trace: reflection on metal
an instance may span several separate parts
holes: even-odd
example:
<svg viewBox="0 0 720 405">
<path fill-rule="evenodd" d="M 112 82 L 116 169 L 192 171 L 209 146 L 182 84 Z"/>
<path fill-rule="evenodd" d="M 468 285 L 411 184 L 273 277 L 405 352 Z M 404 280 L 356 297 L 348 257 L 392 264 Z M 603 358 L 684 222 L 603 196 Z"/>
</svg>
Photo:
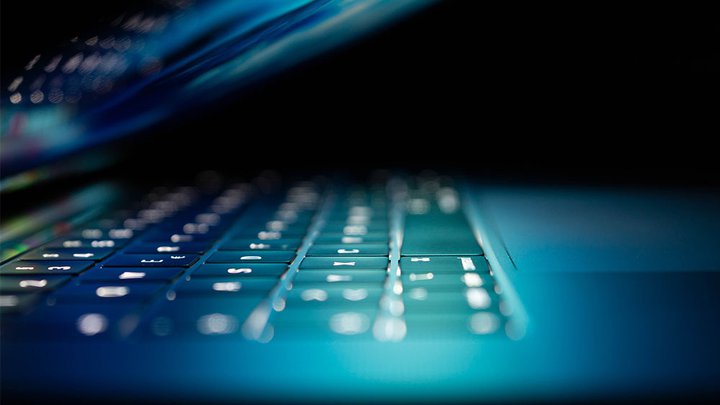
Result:
<svg viewBox="0 0 720 405">
<path fill-rule="evenodd" d="M 214 291 L 223 292 L 235 292 L 240 291 L 240 290 L 242 286 L 240 282 L 217 282 L 213 283 L 212 287 Z"/>
<path fill-rule="evenodd" d="M 512 320 L 505 324 L 505 332 L 508 337 L 513 340 L 521 340 L 525 336 L 526 332 L 526 324 L 517 322 Z"/>
<path fill-rule="evenodd" d="M 489 295 L 485 289 L 481 288 L 468 288 L 466 291 L 466 298 L 469 306 L 474 309 L 485 309 L 489 307 L 491 303 L 491 299 Z"/>
<path fill-rule="evenodd" d="M 463 270 L 468 271 L 472 271 L 476 270 L 475 264 L 473 262 L 472 258 L 468 257 L 460 257 L 461 263 Z"/>
<path fill-rule="evenodd" d="M 428 296 L 428 291 L 424 288 L 412 288 L 412 289 L 408 291 L 408 298 L 415 300 L 420 301 L 426 300 Z"/>
<path fill-rule="evenodd" d="M 303 301 L 317 301 L 322 302 L 326 301 L 328 296 L 326 291 L 321 289 L 309 289 L 302 291 L 301 296 Z"/>
<path fill-rule="evenodd" d="M 369 320 L 366 314 L 354 312 L 344 312 L 333 315 L 330 319 L 329 323 L 331 330 L 338 334 L 351 335 L 359 334 L 367 331 L 369 324 Z"/>
<path fill-rule="evenodd" d="M 403 286 L 401 281 L 400 280 L 396 280 L 393 286 L 392 290 L 394 294 L 399 295 L 403 293 Z"/>
<path fill-rule="evenodd" d="M 363 300 L 368 297 L 368 292 L 365 288 L 361 288 L 355 289 L 347 288 L 342 290 L 342 295 L 344 299 L 351 301 L 359 301 Z"/>
<path fill-rule="evenodd" d="M 479 287 L 483 285 L 483 281 L 479 274 L 475 273 L 467 273 L 462 276 L 462 280 L 468 288 L 469 287 Z"/>
<path fill-rule="evenodd" d="M 350 208 L 348 212 L 350 216 L 368 216 L 372 214 L 372 208 L 368 206 L 352 206 L 354 207 Z"/>
<path fill-rule="evenodd" d="M 7 88 L 9 92 L 14 92 L 18 89 L 19 85 L 23 82 L 24 78 L 22 76 L 18 76 L 13 80 Z"/>
<path fill-rule="evenodd" d="M 508 317 L 512 315 L 513 311 L 511 306 L 504 300 L 501 300 L 499 304 L 499 310 L 501 314 Z"/>
<path fill-rule="evenodd" d="M 0 308 L 13 307 L 17 306 L 19 303 L 19 298 L 15 295 L 4 295 L 0 296 Z"/>
<path fill-rule="evenodd" d="M 326 277 L 326 281 L 331 283 L 333 282 L 352 281 L 352 276 L 348 275 L 331 274 Z"/>
<path fill-rule="evenodd" d="M 479 312 L 474 314 L 470 317 L 469 324 L 469 328 L 472 333 L 477 334 L 490 334 L 496 332 L 498 328 L 500 323 L 498 317 L 492 313 L 486 312 Z"/>
<path fill-rule="evenodd" d="M 108 320 L 104 315 L 96 313 L 89 313 L 83 315 L 78 318 L 77 323 L 77 327 L 80 333 L 87 336 L 93 336 L 103 332 L 107 329 L 108 324 Z"/>
<path fill-rule="evenodd" d="M 272 305 L 273 310 L 277 312 L 281 312 L 285 309 L 286 305 L 286 301 L 284 298 L 280 298 L 276 300 L 275 300 Z"/>
<path fill-rule="evenodd" d="M 401 318 L 389 316 L 379 316 L 376 320 L 373 327 L 373 335 L 377 341 L 400 341 L 405 338 L 407 331 L 407 326 L 404 320 Z"/>
<path fill-rule="evenodd" d="M 117 329 L 120 336 L 125 337 L 129 336 L 136 329 L 140 322 L 140 317 L 136 314 L 128 314 L 119 319 L 117 323 Z"/>
<path fill-rule="evenodd" d="M 244 337 L 251 340 L 263 341 L 266 336 L 264 331 L 268 321 L 272 307 L 266 302 L 257 306 L 251 313 L 243 324 L 242 331 Z"/>
<path fill-rule="evenodd" d="M 449 214 L 456 212 L 460 206 L 459 196 L 457 191 L 453 188 L 449 187 L 442 187 L 436 194 L 437 202 L 439 207 L 444 213 Z"/>
<path fill-rule="evenodd" d="M 347 219 L 347 223 L 350 225 L 368 225 L 370 222 L 370 217 L 365 215 L 350 215 Z"/>
<path fill-rule="evenodd" d="M 81 232 L 82 237 L 86 239 L 97 239 L 102 238 L 103 233 L 102 230 L 98 229 L 90 228 L 92 229 L 86 229 Z"/>
<path fill-rule="evenodd" d="M 198 319 L 197 324 L 198 331 L 202 334 L 207 335 L 220 335 L 233 333 L 237 330 L 238 324 L 237 320 L 234 316 L 218 313 L 212 313 L 201 317 Z"/>
<path fill-rule="evenodd" d="M 258 233 L 258 239 L 263 240 L 275 240 L 280 239 L 282 238 L 282 234 L 280 232 L 274 231 L 262 231 Z"/>
<path fill-rule="evenodd" d="M 432 280 L 434 276 L 433 273 L 429 272 L 427 273 L 411 273 L 409 276 L 409 280 L 412 281 L 417 281 Z"/>
<path fill-rule="evenodd" d="M 386 311 L 390 314 L 394 316 L 401 316 L 404 312 L 404 304 L 402 300 L 399 296 L 389 295 L 384 297 L 380 301 L 380 307 Z"/>
<path fill-rule="evenodd" d="M 274 221 L 269 221 L 266 225 L 267 229 L 270 231 L 282 231 L 286 230 L 287 226 L 285 222 L 277 220 L 272 220 Z"/>
<path fill-rule="evenodd" d="M 151 327 L 152 333 L 158 336 L 167 336 L 171 334 L 174 328 L 174 324 L 171 318 L 165 317 L 157 317 L 151 322 Z"/>
<path fill-rule="evenodd" d="M 421 198 L 414 198 L 408 201 L 408 210 L 410 214 L 415 215 L 420 215 L 425 214 L 429 211 L 430 207 L 430 203 L 426 200 Z"/>
<path fill-rule="evenodd" d="M 347 236 L 362 236 L 367 235 L 368 231 L 367 226 L 363 225 L 348 225 L 343 228 L 343 234 Z"/>
</svg>

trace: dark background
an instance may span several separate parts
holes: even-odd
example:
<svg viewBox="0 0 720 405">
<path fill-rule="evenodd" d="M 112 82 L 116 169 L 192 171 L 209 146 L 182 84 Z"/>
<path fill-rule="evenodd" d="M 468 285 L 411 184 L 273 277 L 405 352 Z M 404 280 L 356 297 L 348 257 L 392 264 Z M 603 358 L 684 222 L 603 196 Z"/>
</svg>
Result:
<svg viewBox="0 0 720 405">
<path fill-rule="evenodd" d="M 473 1 L 445 1 L 355 43 L 307 63 L 222 102 L 152 128 L 112 147 L 131 149 L 131 157 L 115 168 L 115 172 L 158 176 L 210 167 L 237 174 L 263 167 L 297 170 L 313 169 L 424 168 L 459 169 L 479 175 L 532 178 L 560 178 L 620 182 L 628 179 L 658 182 L 717 182 L 720 168 L 716 146 L 720 55 L 717 44 L 720 30 L 709 5 L 657 6 L 609 2 L 572 5 L 483 4 Z M 12 72 L 37 53 L 130 9 L 144 6 L 142 1 L 77 2 L 2 1 L 2 70 Z M 239 148 L 228 148 L 228 139 L 241 139 Z"/>
</svg>

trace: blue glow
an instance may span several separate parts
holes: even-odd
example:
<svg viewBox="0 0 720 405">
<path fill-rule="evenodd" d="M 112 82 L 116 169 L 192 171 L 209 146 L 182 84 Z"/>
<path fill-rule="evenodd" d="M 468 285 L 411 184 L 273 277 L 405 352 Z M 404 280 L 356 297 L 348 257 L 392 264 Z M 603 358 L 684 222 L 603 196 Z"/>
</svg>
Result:
<svg viewBox="0 0 720 405">
<path fill-rule="evenodd" d="M 197 108 L 318 54 L 343 44 L 428 3 L 430 1 L 328 0 L 221 1 L 217 0 L 188 5 L 183 2 L 169 2 L 158 10 L 118 18 L 106 31 L 89 38 L 75 38 L 64 45 L 60 54 L 39 55 L 3 91 L 0 146 L 3 169 L 8 174 L 30 168 L 83 147 L 95 145 L 145 127 L 191 108 Z"/>
</svg>

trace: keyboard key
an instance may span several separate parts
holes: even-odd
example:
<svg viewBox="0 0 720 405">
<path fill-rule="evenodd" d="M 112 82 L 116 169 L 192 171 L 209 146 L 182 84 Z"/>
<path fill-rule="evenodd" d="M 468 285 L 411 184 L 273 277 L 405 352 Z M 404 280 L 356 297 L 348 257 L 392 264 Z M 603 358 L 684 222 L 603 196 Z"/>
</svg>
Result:
<svg viewBox="0 0 720 405">
<path fill-rule="evenodd" d="M 324 303 L 327 305 L 335 305 L 360 302 L 369 303 L 376 306 L 383 293 L 382 285 L 374 284 L 367 286 L 340 286 L 329 283 L 325 284 L 315 285 L 301 284 L 297 285 L 289 292 L 286 300 L 288 306 L 301 305 L 308 303 Z"/>
<path fill-rule="evenodd" d="M 129 241 L 126 239 L 79 239 L 66 238 L 50 243 L 45 247 L 50 248 L 79 248 L 84 249 L 107 248 L 119 248 L 125 245 Z"/>
<path fill-rule="evenodd" d="M 99 240 L 105 239 L 116 240 L 125 240 L 133 238 L 135 234 L 133 230 L 128 228 L 86 228 L 71 233 L 68 237 L 70 239 Z"/>
<path fill-rule="evenodd" d="M 345 221 L 337 221 L 335 222 L 329 222 L 323 227 L 323 231 L 329 233 L 341 233 L 348 236 L 363 236 L 372 233 L 388 233 L 388 225 L 386 221 L 372 221 L 366 224 L 349 224 Z"/>
<path fill-rule="evenodd" d="M 144 336 L 156 338 L 176 337 L 185 338 L 236 336 L 240 333 L 243 322 L 264 297 L 256 295 L 231 295 L 224 299 L 210 298 L 204 298 L 200 296 L 193 296 L 189 299 L 178 298 L 172 301 L 161 301 L 146 318 L 141 327 L 141 332 Z"/>
<path fill-rule="evenodd" d="M 385 219 L 387 216 L 387 209 L 377 209 L 367 206 L 337 206 L 332 209 L 330 217 L 332 219 L 342 220 L 346 218 L 355 217 L 375 219 Z"/>
<path fill-rule="evenodd" d="M 105 267 L 189 267 L 200 257 L 192 254 L 120 254 L 112 257 L 102 265 Z"/>
<path fill-rule="evenodd" d="M 26 275 L 49 274 L 77 274 L 93 266 L 95 262 L 89 261 L 15 261 L 7 264 L 0 267 L 0 275 Z"/>
<path fill-rule="evenodd" d="M 124 251 L 125 253 L 136 254 L 171 253 L 175 254 L 176 253 L 182 254 L 186 253 L 195 254 L 202 254 L 208 250 L 212 244 L 209 242 L 183 242 L 171 244 L 165 243 L 159 243 L 135 243 L 127 247 Z"/>
<path fill-rule="evenodd" d="M 431 256 L 423 257 L 420 256 L 416 257 L 402 257 L 400 260 L 400 267 L 403 273 L 423 272 L 444 273 L 462 273 L 471 271 L 482 273 L 489 273 L 489 267 L 486 260 L 483 256 Z"/>
<path fill-rule="evenodd" d="M 309 338 L 335 341 L 339 338 L 368 338 L 372 336 L 372 324 L 378 311 L 375 305 L 359 305 L 355 307 L 323 308 L 315 308 L 311 311 L 299 306 L 295 308 L 286 307 L 284 311 L 278 313 L 272 318 L 271 323 L 274 329 L 275 339 L 286 339 Z"/>
<path fill-rule="evenodd" d="M 387 223 L 387 215 L 384 213 L 365 213 L 349 210 L 332 211 L 327 219 L 328 223 L 342 222 L 349 225 L 365 225 L 373 223 Z"/>
<path fill-rule="evenodd" d="M 389 252 L 389 247 L 385 244 L 318 244 L 312 246 L 309 250 L 307 256 L 340 256 L 347 257 L 370 256 L 388 256 Z"/>
<path fill-rule="evenodd" d="M 42 248 L 40 249 L 36 249 L 21 256 L 20 260 L 56 260 L 89 260 L 98 261 L 103 259 L 115 251 L 111 248 L 93 248 L 89 249 L 85 248 Z"/>
<path fill-rule="evenodd" d="M 341 291 L 347 289 L 364 289 L 369 292 L 378 289 L 383 290 L 384 286 L 384 280 L 380 283 L 376 281 L 366 282 L 342 282 L 344 281 L 335 282 L 335 281 L 328 283 L 326 278 L 316 282 L 306 281 L 295 284 L 292 285 L 292 289 L 289 291 L 301 291 L 305 289 L 321 289 L 329 291 L 332 290 L 336 290 Z"/>
<path fill-rule="evenodd" d="M 225 277 L 230 276 L 234 278 L 267 277 L 271 277 L 275 278 L 279 277 L 287 270 L 288 266 L 284 264 L 272 264 L 268 263 L 254 264 L 243 264 L 203 264 L 190 274 L 192 278 L 199 277 Z"/>
<path fill-rule="evenodd" d="M 430 209 L 426 212 L 420 209 L 416 214 L 411 209 L 405 221 L 403 244 L 401 252 L 402 256 L 465 255 L 482 255 L 483 253 L 463 213 L 458 211 L 447 214 L 439 210 Z"/>
<path fill-rule="evenodd" d="M 404 285 L 409 288 L 416 287 L 441 288 L 445 290 L 449 290 L 453 291 L 458 288 L 471 287 L 481 287 L 494 286 L 494 282 L 490 276 L 486 274 L 479 274 L 475 272 L 470 272 L 462 274 L 435 273 L 433 272 L 417 272 L 407 273 L 403 271 L 401 278 Z"/>
<path fill-rule="evenodd" d="M 339 271 L 325 270 L 301 271 L 296 274 L 292 284 L 298 284 L 310 282 L 313 283 L 353 283 L 357 282 L 364 283 L 371 283 L 375 282 L 380 283 L 384 282 L 388 272 L 381 270 L 343 270 Z"/>
<path fill-rule="evenodd" d="M 505 322 L 502 317 L 495 313 L 487 311 L 474 311 L 467 313 L 454 313 L 450 314 L 441 312 L 417 314 L 412 314 L 406 313 L 404 316 L 407 326 L 407 339 L 436 339 L 440 337 L 457 338 L 480 336 L 495 337 L 504 337 L 505 326 Z"/>
<path fill-rule="evenodd" d="M 387 224 L 378 224 L 370 226 L 368 225 L 348 225 L 343 223 L 327 224 L 323 229 L 324 232 L 332 234 L 333 233 L 339 233 L 345 236 L 365 236 L 375 234 L 387 234 L 388 230 Z"/>
<path fill-rule="evenodd" d="M 47 275 L 49 276 L 35 277 L 20 277 L 16 276 L 8 277 L 0 277 L 0 293 L 16 293 L 43 292 L 52 291 L 65 283 L 72 278 L 69 276 L 57 276 Z"/>
<path fill-rule="evenodd" d="M 389 244 L 389 239 L 387 232 L 372 232 L 362 236 L 354 235 L 351 236 L 336 232 L 323 232 L 315 239 L 315 243 L 320 244 L 337 244 L 339 243 L 346 244 L 372 243 Z"/>
<path fill-rule="evenodd" d="M 207 263 L 239 263 L 243 264 L 248 263 L 289 263 L 295 258 L 295 253 L 287 251 L 222 251 L 214 254 L 207 259 Z"/>
<path fill-rule="evenodd" d="M 219 250 L 261 250 L 282 251 L 286 250 L 295 251 L 301 244 L 301 239 L 283 239 L 267 241 L 256 239 L 241 239 L 231 240 L 226 242 L 220 246 Z"/>
<path fill-rule="evenodd" d="M 198 278 L 187 281 L 181 282 L 173 286 L 172 290 L 176 293 L 178 297 L 183 297 L 192 295 L 215 296 L 235 295 L 242 294 L 267 295 L 272 288 L 277 285 L 277 280 L 269 279 L 244 279 L 240 280 L 236 278 Z"/>
<path fill-rule="evenodd" d="M 150 230 L 141 237 L 142 240 L 148 242 L 156 242 L 166 244 L 170 244 L 190 242 L 201 242 L 212 243 L 217 239 L 219 235 L 211 234 L 213 235 L 201 234 L 190 234 L 170 232 L 160 229 L 156 229 L 154 230 Z"/>
<path fill-rule="evenodd" d="M 416 313 L 445 312 L 444 313 L 468 312 L 479 310 L 486 310 L 496 306 L 497 296 L 481 287 L 475 287 L 456 292 L 443 291 L 443 292 L 429 291 L 423 295 L 414 290 L 412 294 L 406 292 L 404 301 L 407 314 Z"/>
<path fill-rule="evenodd" d="M 223 230 L 223 227 L 217 226 L 211 226 L 207 224 L 197 223 L 192 222 L 184 223 L 179 222 L 176 220 L 171 221 L 167 221 L 160 225 L 155 231 L 168 233 L 173 234 L 196 235 L 206 237 L 219 237 Z"/>
<path fill-rule="evenodd" d="M 264 241 L 273 241 L 285 239 L 300 239 L 305 236 L 305 232 L 288 232 L 276 231 L 254 230 L 248 230 L 244 229 L 237 232 L 232 235 L 233 239 L 258 239 Z"/>
<path fill-rule="evenodd" d="M 80 283 L 96 283 L 101 282 L 105 283 L 110 282 L 123 283 L 132 282 L 130 283 L 151 281 L 154 282 L 168 282 L 179 276 L 185 269 L 177 267 L 164 267 L 141 269 L 134 267 L 121 268 L 111 267 L 104 267 L 102 268 L 95 268 L 84 273 L 79 278 Z"/>
<path fill-rule="evenodd" d="M 247 226 L 246 228 L 256 228 L 261 231 L 275 232 L 273 231 L 282 232 L 288 235 L 295 234 L 300 235 L 306 233 L 308 225 L 309 224 L 304 222 L 296 223 L 290 223 L 286 221 L 278 220 L 271 220 L 260 224 Z M 240 234 L 244 233 L 241 230 Z"/>
<path fill-rule="evenodd" d="M 374 269 L 383 270 L 387 269 L 389 262 L 388 258 L 380 257 L 355 257 L 351 258 L 347 257 L 339 257 L 308 257 L 304 259 L 300 266 L 300 269 L 323 269 L 327 270 L 336 269 Z"/>
<path fill-rule="evenodd" d="M 42 339 L 48 339 L 47 331 L 52 330 L 51 339 L 55 340 L 84 338 L 99 339 L 122 338 L 128 335 L 132 330 L 132 325 L 138 323 L 137 305 L 117 305 L 92 302 L 84 302 L 80 303 L 60 303 L 49 306 L 38 306 L 36 310 L 22 318 L 22 323 L 12 332 L 12 337 L 25 340 Z"/>
<path fill-rule="evenodd" d="M 94 285 L 90 284 L 70 285 L 55 292 L 52 296 L 58 303 L 74 302 L 101 303 L 138 303 L 149 299 L 167 285 L 163 283 L 145 283 L 125 284 L 117 283 L 115 284 L 108 284 Z"/>
</svg>

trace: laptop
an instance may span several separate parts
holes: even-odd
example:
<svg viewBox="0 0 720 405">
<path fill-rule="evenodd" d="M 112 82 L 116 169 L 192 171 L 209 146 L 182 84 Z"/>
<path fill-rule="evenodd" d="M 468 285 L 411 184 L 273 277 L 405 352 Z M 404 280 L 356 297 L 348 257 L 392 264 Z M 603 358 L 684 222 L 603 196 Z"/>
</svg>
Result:
<svg viewBox="0 0 720 405">
<path fill-rule="evenodd" d="M 482 35 L 466 36 L 478 19 L 501 33 L 506 23 L 498 9 L 477 10 L 464 4 L 407 1 L 190 1 L 112 3 L 105 10 L 82 9 L 81 3 L 50 5 L 36 37 L 3 55 L 0 224 L 0 395 L 3 403 L 367 403 L 641 401 L 716 401 L 720 397 L 720 190 L 712 167 L 713 150 L 691 147 L 697 164 L 684 166 L 664 160 L 667 157 L 657 144 L 653 156 L 643 147 L 620 142 L 626 133 L 594 137 L 606 128 L 581 113 L 609 99 L 580 98 L 582 105 L 556 104 L 554 97 L 541 96 L 551 106 L 534 103 L 540 94 L 566 93 L 587 73 L 606 72 L 605 79 L 626 87 L 627 71 L 606 73 L 614 62 L 599 62 L 590 70 L 563 70 L 561 65 L 589 52 L 563 56 L 564 48 L 526 47 L 545 62 L 525 73 L 525 57 L 512 57 L 512 39 L 483 42 Z M 654 67 L 647 75 L 688 74 L 696 64 L 666 65 L 651 48 L 629 70 Z M 603 55 L 628 56 L 639 36 L 626 26 L 611 44 L 631 43 Z M 549 134 L 564 125 L 586 131 L 579 144 Z M 3 33 L 6 42 L 23 42 L 21 32 Z M 542 30 L 535 41 L 563 38 Z M 670 147 L 676 155 L 689 150 L 678 142 Z M 514 98 L 533 101 L 533 107 L 521 108 Z M 557 105 L 568 112 L 548 118 Z M 542 27 L 536 20 L 521 36 Z M 482 70 L 500 55 L 502 64 Z"/>
</svg>

